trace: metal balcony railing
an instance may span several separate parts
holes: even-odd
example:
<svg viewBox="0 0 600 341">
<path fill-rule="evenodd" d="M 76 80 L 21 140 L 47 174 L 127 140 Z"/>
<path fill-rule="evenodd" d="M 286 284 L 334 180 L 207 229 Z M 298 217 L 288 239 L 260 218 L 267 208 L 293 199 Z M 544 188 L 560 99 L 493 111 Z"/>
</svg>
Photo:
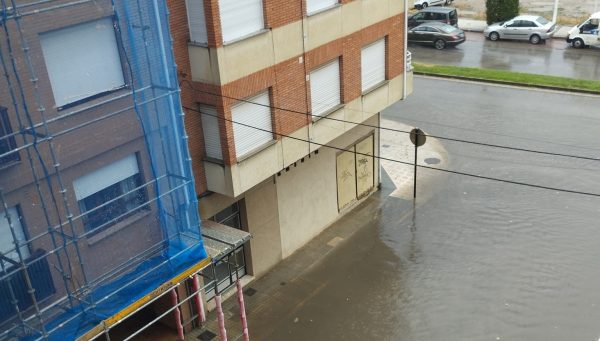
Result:
<svg viewBox="0 0 600 341">
<path fill-rule="evenodd" d="M 19 311 L 23 312 L 33 305 L 30 289 L 34 290 L 35 299 L 39 301 L 55 293 L 55 289 L 50 271 L 49 264 L 44 251 L 38 249 L 29 259 L 37 259 L 28 265 L 26 270 L 20 270 L 11 275 L 5 275 L 5 273 L 0 271 L 0 324 L 4 323 L 7 319 L 16 315 L 17 311 L 16 303 Z M 28 288 L 26 277 L 28 275 L 32 288 Z M 11 268 L 7 268 L 6 274 L 12 272 Z M 13 265 L 18 267 L 18 264 Z M 27 271 L 27 274 L 23 272 Z"/>
</svg>

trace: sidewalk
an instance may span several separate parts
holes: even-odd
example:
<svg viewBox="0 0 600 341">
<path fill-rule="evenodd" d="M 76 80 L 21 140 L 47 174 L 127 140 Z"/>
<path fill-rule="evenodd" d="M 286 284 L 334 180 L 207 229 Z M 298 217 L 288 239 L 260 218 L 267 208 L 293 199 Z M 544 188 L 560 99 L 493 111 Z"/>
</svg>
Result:
<svg viewBox="0 0 600 341">
<path fill-rule="evenodd" d="M 459 21 L 459 27 L 465 31 L 478 32 L 483 32 L 486 27 L 488 26 L 486 22 L 482 20 L 477 20 L 465 18 L 459 18 L 458 23 Z M 567 38 L 569 30 L 573 27 L 569 26 L 563 26 L 557 25 L 558 29 L 552 38 L 559 39 L 565 39 Z"/>
</svg>

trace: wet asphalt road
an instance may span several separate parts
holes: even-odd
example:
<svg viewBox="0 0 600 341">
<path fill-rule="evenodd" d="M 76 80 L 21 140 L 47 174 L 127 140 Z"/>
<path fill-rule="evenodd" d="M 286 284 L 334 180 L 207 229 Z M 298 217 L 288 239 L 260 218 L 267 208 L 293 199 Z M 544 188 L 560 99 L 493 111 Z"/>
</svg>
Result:
<svg viewBox="0 0 600 341">
<path fill-rule="evenodd" d="M 501 340 L 535 341 L 598 340 L 600 335 L 600 198 L 532 188 L 420 169 L 420 173 L 435 172 L 437 186 L 420 186 L 421 195 L 414 210 L 410 201 L 388 196 L 395 189 L 384 171 L 382 189 L 316 239 L 328 240 L 350 226 L 357 230 L 319 260 L 300 265 L 294 260 L 323 252 L 309 247 L 283 263 L 286 270 L 295 274 L 293 279 L 279 285 L 269 275 L 253 284 L 266 297 L 248 314 L 254 338 L 265 340 L 392 340 L 396 341 Z M 429 134 L 592 157 L 600 155 L 600 98 L 416 77 L 415 91 L 406 102 L 395 104 L 383 113 L 383 118 L 419 126 Z M 448 154 L 448 169 L 494 177 L 574 190 L 600 193 L 600 162 L 493 149 L 459 143 L 443 142 Z"/>
<path fill-rule="evenodd" d="M 395 226 L 381 225 L 381 238 L 406 264 L 400 276 L 403 282 L 400 297 L 407 298 L 397 306 L 408 326 L 398 340 L 598 340 L 600 336 L 600 252 L 600 197 L 570 194 L 454 175 L 444 175 L 445 179 L 430 200 L 417 207 L 414 220 Z M 404 105 L 398 103 L 384 113 L 384 117 L 419 126 L 430 134 L 589 157 L 600 157 L 600 98 L 422 78 L 415 78 L 415 92 Z M 578 191 L 600 193 L 600 162 L 496 149 L 446 141 L 450 170 Z"/>
<path fill-rule="evenodd" d="M 478 67 L 513 71 L 594 80 L 600 80 L 600 48 L 573 49 L 563 39 L 553 39 L 539 45 L 533 45 L 527 42 L 515 41 L 503 41 L 493 42 L 485 39 L 482 33 L 467 32 L 467 41 L 456 47 L 450 47 L 440 52 L 431 47 L 410 44 L 409 49 L 413 54 L 413 61 L 422 63 L 441 64 L 471 67 Z"/>
</svg>

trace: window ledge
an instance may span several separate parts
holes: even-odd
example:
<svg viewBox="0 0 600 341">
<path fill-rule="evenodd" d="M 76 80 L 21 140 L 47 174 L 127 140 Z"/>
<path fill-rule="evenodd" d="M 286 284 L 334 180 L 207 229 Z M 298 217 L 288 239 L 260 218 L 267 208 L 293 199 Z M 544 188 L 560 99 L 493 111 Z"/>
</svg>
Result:
<svg viewBox="0 0 600 341">
<path fill-rule="evenodd" d="M 193 46 L 207 48 L 209 47 L 207 42 L 198 42 L 190 40 L 188 43 L 189 46 Z"/>
<path fill-rule="evenodd" d="M 106 99 L 100 99 L 104 97 L 108 98 L 109 102 L 113 100 L 119 99 L 119 96 L 123 94 L 127 95 L 132 92 L 132 87 L 127 83 L 113 89 L 104 91 L 84 98 L 80 99 L 76 101 L 64 104 L 60 106 L 55 106 L 55 109 L 59 112 L 71 109 L 82 107 L 81 111 L 91 109 L 101 105 L 106 104 Z M 90 107 L 84 107 L 83 104 L 88 104 Z M 114 95 L 114 99 L 109 97 Z"/>
<path fill-rule="evenodd" d="M 213 163 L 214 164 L 223 165 L 225 164 L 223 160 L 221 159 L 214 158 L 210 157 L 204 157 L 202 160 L 205 162 Z"/>
<path fill-rule="evenodd" d="M 137 212 L 117 223 L 87 237 L 87 243 L 91 246 L 101 241 L 118 232 L 126 227 L 147 216 L 151 214 L 151 210 L 147 209 L 141 208 L 141 211 Z"/>
<path fill-rule="evenodd" d="M 264 34 L 267 32 L 271 31 L 270 30 L 266 28 L 264 28 L 260 30 L 231 40 L 226 42 L 224 40 L 223 42 L 223 46 L 225 46 L 232 45 L 236 43 L 250 38 L 256 36 Z"/>
<path fill-rule="evenodd" d="M 385 80 L 367 89 L 362 92 L 362 96 L 365 96 L 374 91 L 388 84 L 389 82 L 389 80 Z"/>
<path fill-rule="evenodd" d="M 345 106 L 343 103 L 341 103 L 329 109 L 323 113 L 319 115 L 312 115 L 311 113 L 313 124 L 317 122 L 319 120 L 337 111 Z"/>
<path fill-rule="evenodd" d="M 313 12 L 307 13 L 307 17 L 309 17 L 317 15 L 321 13 L 326 12 L 335 8 L 342 6 L 342 4 L 338 2 L 338 3 L 335 4 Z"/>
<path fill-rule="evenodd" d="M 274 139 L 262 145 L 257 147 L 246 154 L 240 157 L 237 157 L 237 163 L 243 162 L 244 161 L 252 157 L 266 149 L 271 146 L 277 143 L 277 140 Z"/>
<path fill-rule="evenodd" d="M 4 164 L 0 164 L 0 171 L 16 166 L 20 164 L 21 164 L 21 160 L 13 160 L 15 161 L 10 161 Z"/>
</svg>

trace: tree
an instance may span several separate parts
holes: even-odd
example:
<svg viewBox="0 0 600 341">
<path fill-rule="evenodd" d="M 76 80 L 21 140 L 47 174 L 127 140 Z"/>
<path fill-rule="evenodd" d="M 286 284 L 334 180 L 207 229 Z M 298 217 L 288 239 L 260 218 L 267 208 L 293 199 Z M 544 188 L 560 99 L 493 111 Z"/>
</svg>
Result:
<svg viewBox="0 0 600 341">
<path fill-rule="evenodd" d="M 487 23 L 489 24 L 497 22 L 505 21 L 514 17 L 519 14 L 519 0 L 486 0 L 486 9 Z"/>
</svg>

